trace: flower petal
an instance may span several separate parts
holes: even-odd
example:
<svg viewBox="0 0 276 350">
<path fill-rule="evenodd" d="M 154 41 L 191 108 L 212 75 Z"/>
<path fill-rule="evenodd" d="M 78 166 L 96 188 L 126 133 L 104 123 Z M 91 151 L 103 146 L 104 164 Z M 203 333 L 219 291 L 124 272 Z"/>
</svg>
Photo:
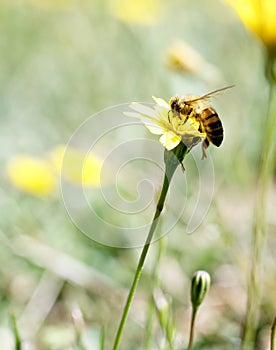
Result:
<svg viewBox="0 0 276 350">
<path fill-rule="evenodd" d="M 158 106 L 162 107 L 168 110 L 170 110 L 171 109 L 168 103 L 161 98 L 157 98 L 154 96 L 151 97 L 154 99 Z"/>
<path fill-rule="evenodd" d="M 152 124 L 144 123 L 148 130 L 153 134 L 157 135 L 161 135 L 165 132 L 164 131 L 161 126 L 156 125 Z"/>
<path fill-rule="evenodd" d="M 136 118 L 141 119 L 141 114 L 134 112 L 123 112 L 124 115 L 128 117 Z"/>
<path fill-rule="evenodd" d="M 155 111 L 151 108 L 138 103 L 134 103 L 136 102 L 132 103 L 131 102 L 130 108 L 142 114 L 152 117 L 156 116 L 156 115 Z"/>
<path fill-rule="evenodd" d="M 152 118 L 148 116 L 142 115 L 138 113 L 132 112 L 124 112 L 124 115 L 135 118 L 139 119 L 148 129 L 152 134 L 160 135 L 164 133 L 162 126 L 161 127 L 158 123 L 158 121 L 156 118 Z"/>
<path fill-rule="evenodd" d="M 181 137 L 177 135 L 170 131 L 169 132 L 165 132 L 160 138 L 159 140 L 162 145 L 168 150 L 172 150 L 174 148 L 180 143 L 181 139 Z"/>
</svg>

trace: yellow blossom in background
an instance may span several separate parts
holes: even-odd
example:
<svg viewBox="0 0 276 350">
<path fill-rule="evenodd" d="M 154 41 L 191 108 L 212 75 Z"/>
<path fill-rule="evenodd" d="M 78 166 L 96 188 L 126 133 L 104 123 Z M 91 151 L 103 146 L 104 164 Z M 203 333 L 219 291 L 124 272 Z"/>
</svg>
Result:
<svg viewBox="0 0 276 350">
<path fill-rule="evenodd" d="M 265 45 L 270 48 L 276 48 L 276 0 L 225 0 L 225 2 L 231 6 L 235 11 L 246 26 L 248 28 L 261 38 Z"/>
<path fill-rule="evenodd" d="M 8 175 L 13 185 L 19 189 L 26 192 L 36 196 L 44 196 L 48 195 L 52 193 L 56 185 L 56 179 L 52 171 L 52 167 L 48 162 L 44 160 L 39 158 L 35 158 L 27 155 L 17 155 L 11 159 L 8 163 L 7 167 Z"/>
<path fill-rule="evenodd" d="M 60 145 L 53 149 L 51 153 L 51 158 L 52 164 L 56 172 L 62 176 L 63 178 L 72 183 L 78 185 L 89 186 L 93 186 L 97 187 L 100 186 L 100 177 L 102 165 L 102 160 L 96 156 L 91 154 L 86 154 L 74 148 L 64 145 Z"/>
<path fill-rule="evenodd" d="M 102 164 L 102 160 L 94 155 L 82 153 L 81 151 L 64 145 L 61 145 L 54 148 L 50 153 L 50 157 L 44 158 L 38 158 L 27 155 L 17 155 L 11 158 L 7 164 L 7 173 L 12 184 L 17 188 L 27 193 L 40 197 L 46 196 L 52 194 L 56 189 L 61 174 L 67 181 L 80 186 L 91 186 L 96 187 L 100 186 L 100 176 Z"/>
<path fill-rule="evenodd" d="M 138 24 L 145 25 L 152 25 L 156 23 L 161 16 L 163 11 L 162 12 L 162 7 L 161 0 L 110 0 L 110 10 L 113 15 L 117 18 L 125 22 Z"/>
</svg>

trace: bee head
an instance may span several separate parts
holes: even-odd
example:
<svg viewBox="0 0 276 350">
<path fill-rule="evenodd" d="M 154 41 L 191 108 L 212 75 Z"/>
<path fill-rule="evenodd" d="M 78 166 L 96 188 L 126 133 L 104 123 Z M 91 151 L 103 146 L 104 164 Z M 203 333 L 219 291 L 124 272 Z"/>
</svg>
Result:
<svg viewBox="0 0 276 350">
<path fill-rule="evenodd" d="M 179 98 L 177 97 L 172 97 L 169 102 L 169 104 L 171 108 L 171 110 L 179 111 L 180 107 L 178 102 Z"/>
</svg>

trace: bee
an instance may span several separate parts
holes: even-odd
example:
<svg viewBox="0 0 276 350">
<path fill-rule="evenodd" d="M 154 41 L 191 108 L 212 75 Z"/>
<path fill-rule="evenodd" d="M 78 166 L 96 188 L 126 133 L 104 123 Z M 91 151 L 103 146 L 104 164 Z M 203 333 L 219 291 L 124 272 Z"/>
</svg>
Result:
<svg viewBox="0 0 276 350">
<path fill-rule="evenodd" d="M 220 92 L 233 87 L 233 85 L 218 89 L 201 96 L 189 95 L 178 97 L 172 97 L 169 103 L 173 117 L 178 117 L 182 124 L 186 123 L 189 118 L 193 118 L 195 120 L 199 122 L 199 129 L 198 131 L 206 133 L 206 137 L 202 143 L 202 151 L 203 153 L 202 158 L 206 158 L 206 150 L 211 143 L 218 147 L 220 146 L 223 140 L 223 135 L 224 133 L 222 123 L 215 109 L 211 105 L 206 105 L 206 101 L 207 101 L 214 95 Z M 171 117 L 168 114 L 169 122 Z"/>
</svg>

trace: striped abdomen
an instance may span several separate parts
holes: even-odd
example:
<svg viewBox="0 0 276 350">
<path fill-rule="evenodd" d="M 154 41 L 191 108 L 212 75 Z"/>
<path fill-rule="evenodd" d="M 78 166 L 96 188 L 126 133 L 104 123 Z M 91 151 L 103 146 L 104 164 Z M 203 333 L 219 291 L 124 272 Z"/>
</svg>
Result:
<svg viewBox="0 0 276 350">
<path fill-rule="evenodd" d="M 223 129 L 221 121 L 216 111 L 211 107 L 207 107 L 203 109 L 202 110 L 200 116 L 201 123 L 205 132 L 207 136 L 207 139 L 216 146 L 220 146 L 223 140 Z"/>
</svg>

